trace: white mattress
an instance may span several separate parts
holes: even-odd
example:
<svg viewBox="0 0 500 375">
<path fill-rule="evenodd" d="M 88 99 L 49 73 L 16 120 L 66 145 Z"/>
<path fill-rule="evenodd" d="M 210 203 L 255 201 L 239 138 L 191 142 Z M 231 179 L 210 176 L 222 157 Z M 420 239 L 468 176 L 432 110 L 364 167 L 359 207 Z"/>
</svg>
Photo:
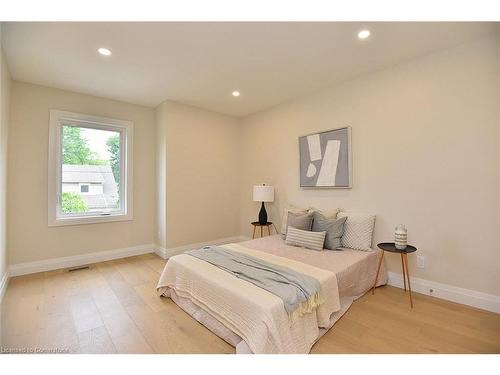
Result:
<svg viewBox="0 0 500 375">
<path fill-rule="evenodd" d="M 330 316 L 330 326 L 326 329 L 320 329 L 318 339 L 332 327 L 349 308 L 354 300 L 360 297 L 373 286 L 380 254 L 380 250 L 361 251 L 349 249 L 338 251 L 327 250 L 321 251 L 315 251 L 287 245 L 280 235 L 275 235 L 239 243 L 246 247 L 288 258 L 334 272 L 337 278 L 341 305 L 341 309 Z M 178 296 L 170 289 L 163 294 L 169 297 L 186 312 L 210 330 L 230 344 L 236 347 L 236 353 L 251 353 L 250 349 L 242 339 L 219 321 L 189 299 Z M 387 281 L 387 271 L 383 263 L 376 285 L 385 285 Z"/>
</svg>

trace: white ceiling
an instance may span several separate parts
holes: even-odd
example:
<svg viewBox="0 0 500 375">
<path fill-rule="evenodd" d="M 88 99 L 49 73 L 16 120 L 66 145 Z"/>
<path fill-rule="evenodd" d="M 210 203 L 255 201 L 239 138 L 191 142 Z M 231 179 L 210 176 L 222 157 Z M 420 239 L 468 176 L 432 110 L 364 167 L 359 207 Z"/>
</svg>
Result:
<svg viewBox="0 0 500 375">
<path fill-rule="evenodd" d="M 3 35 L 4 48 L 13 79 L 151 106 L 155 106 L 168 99 L 235 116 L 244 116 L 347 79 L 445 48 L 453 46 L 500 30 L 497 24 L 489 23 L 214 23 L 6 23 Z M 367 41 L 357 40 L 357 32 L 363 28 L 369 28 L 373 34 Z M 111 49 L 113 56 L 102 57 L 95 51 L 102 46 Z M 242 91 L 238 99 L 231 96 L 232 90 Z"/>
</svg>

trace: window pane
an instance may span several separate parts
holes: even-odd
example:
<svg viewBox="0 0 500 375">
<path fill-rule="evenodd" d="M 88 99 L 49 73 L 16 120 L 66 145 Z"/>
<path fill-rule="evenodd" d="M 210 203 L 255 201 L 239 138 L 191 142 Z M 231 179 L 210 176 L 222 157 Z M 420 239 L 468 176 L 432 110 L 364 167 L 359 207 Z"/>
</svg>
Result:
<svg viewBox="0 0 500 375">
<path fill-rule="evenodd" d="M 119 132 L 67 125 L 62 125 L 62 151 L 61 214 L 68 214 L 106 212 L 119 211 L 121 207 L 120 198 L 120 155 L 121 141 Z"/>
</svg>

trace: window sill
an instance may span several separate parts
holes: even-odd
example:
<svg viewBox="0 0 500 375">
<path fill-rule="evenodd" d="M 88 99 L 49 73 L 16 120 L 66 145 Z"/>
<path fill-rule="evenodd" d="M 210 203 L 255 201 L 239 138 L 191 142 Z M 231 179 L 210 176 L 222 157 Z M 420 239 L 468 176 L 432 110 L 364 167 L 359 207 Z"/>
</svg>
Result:
<svg viewBox="0 0 500 375">
<path fill-rule="evenodd" d="M 112 214 L 110 215 L 104 215 L 84 217 L 77 217 L 59 218 L 55 219 L 53 218 L 49 219 L 48 225 L 49 227 L 66 226 L 78 225 L 93 224 L 105 223 L 110 222 L 129 221 L 133 220 L 132 214 Z"/>
</svg>

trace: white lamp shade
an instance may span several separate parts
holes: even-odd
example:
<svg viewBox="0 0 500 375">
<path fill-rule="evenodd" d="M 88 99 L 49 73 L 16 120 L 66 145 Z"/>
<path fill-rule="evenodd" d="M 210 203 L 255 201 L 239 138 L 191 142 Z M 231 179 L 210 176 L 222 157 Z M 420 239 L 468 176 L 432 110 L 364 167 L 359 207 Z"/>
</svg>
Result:
<svg viewBox="0 0 500 375">
<path fill-rule="evenodd" d="M 253 201 L 260 202 L 273 202 L 274 200 L 274 189 L 272 186 L 262 185 L 257 185 L 253 187 Z"/>
</svg>

